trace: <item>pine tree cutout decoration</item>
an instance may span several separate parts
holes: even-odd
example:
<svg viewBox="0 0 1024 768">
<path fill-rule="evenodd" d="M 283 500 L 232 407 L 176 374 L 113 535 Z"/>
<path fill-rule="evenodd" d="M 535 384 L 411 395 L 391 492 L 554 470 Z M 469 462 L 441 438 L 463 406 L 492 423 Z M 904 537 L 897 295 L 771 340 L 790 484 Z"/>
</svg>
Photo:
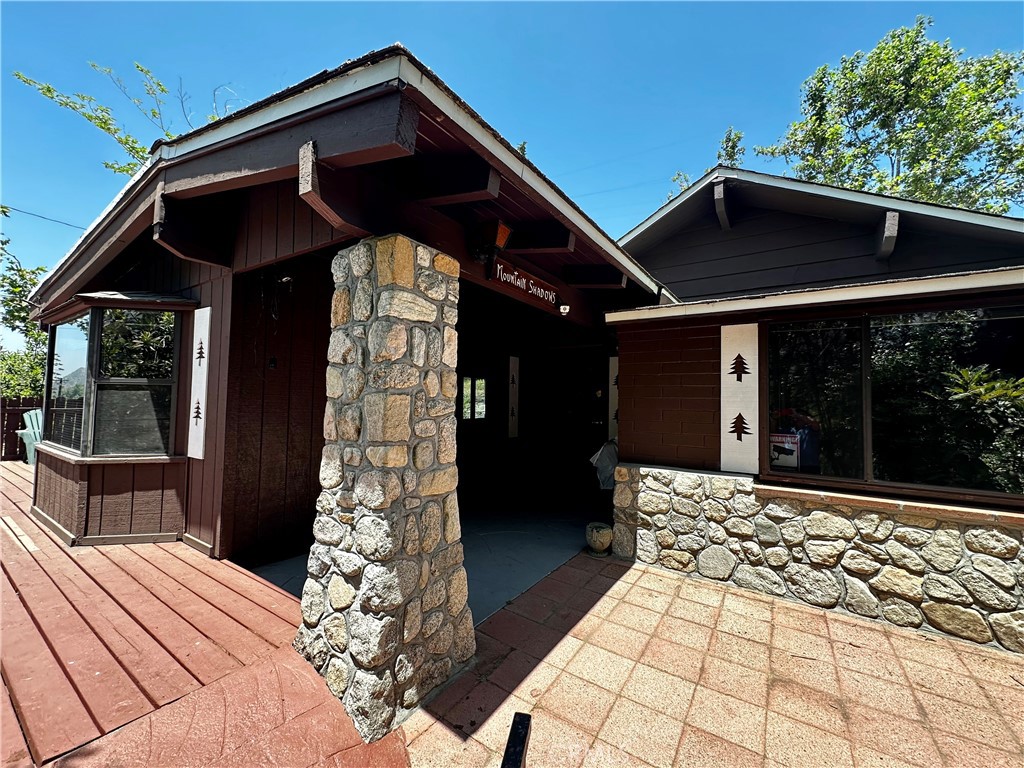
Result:
<svg viewBox="0 0 1024 768">
<path fill-rule="evenodd" d="M 196 355 L 196 358 L 198 362 L 198 366 L 201 367 L 202 363 L 206 356 L 202 339 L 199 339 Z"/>
<path fill-rule="evenodd" d="M 194 408 L 193 416 L 195 425 L 198 425 L 198 422 L 203 419 L 202 413 L 202 409 L 199 401 L 197 398 Z"/>
<path fill-rule="evenodd" d="M 728 431 L 732 434 L 735 434 L 738 441 L 742 441 L 744 435 L 752 434 L 749 429 L 749 426 L 742 413 L 738 413 L 732 423 L 732 428 Z"/>
<path fill-rule="evenodd" d="M 746 361 L 741 354 L 737 354 L 733 361 L 729 373 L 736 376 L 737 381 L 742 382 L 743 375 L 751 373 Z"/>
</svg>

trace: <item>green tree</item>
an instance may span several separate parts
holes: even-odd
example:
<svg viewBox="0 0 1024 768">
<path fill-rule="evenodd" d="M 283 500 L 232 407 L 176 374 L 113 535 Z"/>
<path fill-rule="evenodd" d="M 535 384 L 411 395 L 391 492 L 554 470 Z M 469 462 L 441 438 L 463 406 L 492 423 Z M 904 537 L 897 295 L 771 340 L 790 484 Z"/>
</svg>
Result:
<svg viewBox="0 0 1024 768">
<path fill-rule="evenodd" d="M 10 239 L 0 234 L 0 310 L 2 314 L 0 321 L 5 328 L 23 337 L 25 346 L 22 350 L 0 349 L 0 393 L 7 397 L 42 397 L 46 354 L 46 335 L 39 326 L 29 318 L 31 307 L 27 299 L 47 269 L 43 267 L 25 268 L 9 249 Z M 0 217 L 9 217 L 9 210 L 7 206 L 0 205 Z"/>
<path fill-rule="evenodd" d="M 744 133 L 730 126 L 726 131 L 721 142 L 717 155 L 717 163 L 724 166 L 737 167 L 741 166 L 746 149 L 742 145 L 742 141 L 744 137 Z"/>
<path fill-rule="evenodd" d="M 791 124 L 785 135 L 775 144 L 754 148 L 758 155 L 784 159 L 800 179 L 995 213 L 1007 213 L 1011 203 L 1024 204 L 1024 113 L 1020 101 L 1024 54 L 997 52 L 987 56 L 969 57 L 948 42 L 928 39 L 931 18 L 920 16 L 912 27 L 901 27 L 890 32 L 869 52 L 843 57 L 837 67 L 823 65 L 802 85 L 801 119 Z"/>
<path fill-rule="evenodd" d="M 35 80 L 17 70 L 13 76 L 24 84 L 36 89 L 41 95 L 63 108 L 75 113 L 114 139 L 127 156 L 125 161 L 105 161 L 103 166 L 117 173 L 133 175 L 149 157 L 147 144 L 127 131 L 116 117 L 112 108 L 99 102 L 95 97 L 82 93 L 64 93 L 50 84 Z M 115 87 L 151 124 L 160 138 L 174 138 L 173 126 L 167 111 L 168 87 L 146 67 L 135 61 L 134 68 L 139 77 L 142 96 L 134 95 L 129 85 L 110 68 L 90 62 L 89 66 L 96 72 L 106 77 Z M 214 89 L 212 96 L 212 112 L 206 116 L 207 121 L 212 122 L 226 115 L 239 100 L 236 93 L 227 85 L 221 85 Z M 193 123 L 194 115 L 190 106 L 191 98 L 180 82 L 175 96 L 184 120 L 190 129 L 195 127 Z"/>
</svg>

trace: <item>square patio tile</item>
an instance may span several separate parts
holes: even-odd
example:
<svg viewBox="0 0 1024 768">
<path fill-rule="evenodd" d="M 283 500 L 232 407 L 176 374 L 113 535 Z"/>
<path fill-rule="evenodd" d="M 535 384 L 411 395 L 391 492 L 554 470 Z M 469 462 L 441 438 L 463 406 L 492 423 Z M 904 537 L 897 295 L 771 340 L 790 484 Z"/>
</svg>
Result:
<svg viewBox="0 0 1024 768">
<path fill-rule="evenodd" d="M 980 654 L 966 649 L 965 645 L 959 644 L 955 646 L 951 643 L 959 658 L 978 682 L 986 681 L 1013 688 L 1021 686 L 1019 680 L 1024 680 L 1021 658 L 1003 654 L 999 657 L 994 657 L 989 654 Z"/>
<path fill-rule="evenodd" d="M 638 663 L 633 669 L 621 692 L 621 695 L 683 722 L 686 716 L 695 687 L 694 683 L 672 675 L 659 669 Z"/>
<path fill-rule="evenodd" d="M 500 687 L 507 692 L 516 694 L 528 701 L 538 698 L 556 678 L 559 672 L 558 668 L 537 659 L 521 651 L 513 651 L 488 677 L 488 681 Z M 534 694 L 530 692 L 538 688 L 543 689 Z"/>
<path fill-rule="evenodd" d="M 760 753 L 746 749 L 736 744 L 690 725 L 685 725 L 675 764 L 679 768 L 755 768 L 762 765 L 763 757 Z"/>
<path fill-rule="evenodd" d="M 842 705 L 835 691 L 828 693 L 782 679 L 772 679 L 769 688 L 768 710 L 775 712 L 843 737 L 847 736 L 847 724 Z"/>
<path fill-rule="evenodd" d="M 505 608 L 508 610 L 542 624 L 554 612 L 558 605 L 555 601 L 527 593 L 520 595 L 509 603 Z"/>
<path fill-rule="evenodd" d="M 783 626 L 826 637 L 830 636 L 825 615 L 825 611 L 782 600 L 777 600 L 773 612 L 773 623 L 777 626 Z"/>
<path fill-rule="evenodd" d="M 839 683 L 839 690 L 844 701 L 848 701 L 873 707 L 888 713 L 911 719 L 920 719 L 917 702 L 911 689 L 908 685 L 893 682 L 838 667 Z"/>
<path fill-rule="evenodd" d="M 706 650 L 710 645 L 713 631 L 711 627 L 666 615 L 662 619 L 655 631 L 656 636 L 674 643 L 700 650 Z"/>
<path fill-rule="evenodd" d="M 826 692 L 834 692 L 838 690 L 838 681 L 835 664 L 830 660 L 820 660 L 815 657 L 810 658 L 784 650 L 773 649 L 771 653 L 771 671 L 773 676 L 784 679 Z"/>
<path fill-rule="evenodd" d="M 684 724 L 674 719 L 660 714 L 629 699 L 618 698 L 599 733 L 600 739 L 628 753 L 641 758 L 657 768 L 670 768 L 673 763 Z"/>
<path fill-rule="evenodd" d="M 752 751 L 763 753 L 764 746 L 765 710 L 735 698 L 698 685 L 695 692 L 686 723 Z"/>
<path fill-rule="evenodd" d="M 483 745 L 472 739 L 466 739 L 457 732 L 452 730 L 442 722 L 438 722 L 417 738 L 408 747 L 408 754 L 411 768 L 450 768 L 456 764 L 461 768 L 483 768 L 491 758 L 491 752 Z"/>
<path fill-rule="evenodd" d="M 625 602 L 620 602 L 612 611 L 607 618 L 616 623 L 644 633 L 650 634 L 654 632 L 662 618 L 661 613 Z"/>
<path fill-rule="evenodd" d="M 769 598 L 761 599 L 750 596 L 739 595 L 734 593 L 727 593 L 724 598 L 722 606 L 724 610 L 752 620 L 770 622 L 772 618 L 772 606 Z"/>
<path fill-rule="evenodd" d="M 770 655 L 768 646 L 734 635 L 716 630 L 713 635 L 710 650 L 711 655 L 760 671 L 768 671 Z"/>
<path fill-rule="evenodd" d="M 544 626 L 550 627 L 552 629 L 563 634 L 570 634 L 588 615 L 586 612 L 565 606 L 558 606 L 543 622 Z"/>
<path fill-rule="evenodd" d="M 537 708 L 547 711 L 555 716 L 573 724 L 581 730 L 593 735 L 597 734 L 616 698 L 614 694 L 592 683 L 563 671 L 537 703 Z"/>
<path fill-rule="evenodd" d="M 891 756 L 861 745 L 853 744 L 853 750 L 855 765 L 859 768 L 916 768 L 916 766 Z"/>
<path fill-rule="evenodd" d="M 715 626 L 718 631 L 722 631 L 760 643 L 766 644 L 770 641 L 771 631 L 770 623 L 750 618 L 723 609 Z"/>
<path fill-rule="evenodd" d="M 561 768 L 576 768 L 582 764 L 593 742 L 593 737 L 580 729 L 544 710 L 534 710 L 532 717 L 531 733 L 528 753 L 530 766 L 557 766 Z M 449 768 L 463 768 L 459 763 L 453 761 L 448 764 Z"/>
<path fill-rule="evenodd" d="M 509 696 L 508 692 L 489 682 L 481 682 L 475 687 L 462 699 L 449 709 L 444 716 L 444 721 L 468 735 L 472 735 L 501 705 Z"/>
<path fill-rule="evenodd" d="M 555 667 L 560 669 L 564 668 L 577 652 L 585 645 L 584 641 L 571 635 L 567 635 L 560 638 L 541 659 L 543 661 Z"/>
<path fill-rule="evenodd" d="M 907 679 L 895 655 L 869 648 L 852 645 L 844 641 L 835 641 L 832 646 L 837 666 L 852 670 L 897 683 L 906 684 Z"/>
<path fill-rule="evenodd" d="M 597 738 L 591 746 L 583 764 L 583 768 L 650 768 L 650 764 Z"/>
<path fill-rule="evenodd" d="M 833 661 L 832 644 L 828 637 L 812 633 L 805 632 L 783 626 L 774 626 L 771 645 L 776 648 L 823 661 Z"/>
<path fill-rule="evenodd" d="M 970 676 L 953 674 L 946 670 L 907 660 L 903 660 L 902 665 L 912 688 L 916 691 L 924 691 L 956 701 L 975 702 L 985 700 L 985 695 L 981 687 Z M 1024 708 L 1020 713 L 1024 717 Z"/>
<path fill-rule="evenodd" d="M 514 716 L 518 712 L 530 714 L 533 708 L 531 704 L 511 694 L 507 695 L 485 718 L 470 729 L 462 730 L 472 736 L 473 740 L 480 742 L 490 750 L 497 753 L 502 754 L 505 748 Z"/>
<path fill-rule="evenodd" d="M 893 650 L 883 624 L 877 627 L 869 626 L 867 622 L 840 614 L 830 613 L 827 619 L 831 638 L 835 641 L 874 650 L 891 655 Z"/>
<path fill-rule="evenodd" d="M 628 591 L 623 599 L 627 602 L 660 613 L 665 613 L 672 601 L 673 597 L 668 594 L 650 589 L 636 584 Z"/>
<path fill-rule="evenodd" d="M 678 591 L 680 580 L 676 577 L 654 571 L 649 571 L 640 576 L 637 580 L 636 585 L 643 587 L 669 595 L 674 596 Z"/>
<path fill-rule="evenodd" d="M 600 574 L 596 574 L 584 585 L 586 589 L 601 595 L 606 595 L 610 597 L 619 598 L 623 597 L 630 587 L 630 584 L 611 577 Z"/>
<path fill-rule="evenodd" d="M 705 661 L 699 685 L 734 697 L 760 707 L 765 707 L 767 703 L 768 675 L 715 657 L 708 657 Z"/>
<path fill-rule="evenodd" d="M 1010 751 L 998 750 L 968 739 L 939 731 L 935 731 L 934 737 L 940 752 L 948 765 L 968 765 L 983 766 L 987 768 L 1019 768 L 1024 762 L 1024 752 L 1013 749 L 1012 745 L 1005 745 Z"/>
<path fill-rule="evenodd" d="M 832 768 L 853 768 L 853 757 L 850 743 L 845 739 L 801 722 L 794 720 L 770 711 L 767 715 L 765 744 L 766 750 L 765 757 L 789 766 L 828 766 Z"/>
<path fill-rule="evenodd" d="M 985 702 L 985 708 L 976 707 L 964 702 L 956 702 L 928 693 L 919 691 L 915 694 L 925 710 L 928 723 L 934 728 L 951 734 L 963 736 L 969 735 L 972 740 L 981 742 L 997 749 L 1003 749 L 1009 744 L 1016 744 L 1016 739 L 999 714 Z"/>
<path fill-rule="evenodd" d="M 900 659 L 913 661 L 930 666 L 948 670 L 965 675 L 969 674 L 967 667 L 962 663 L 958 655 L 946 639 L 926 633 L 905 630 L 889 632 L 889 639 L 895 653 Z"/>
<path fill-rule="evenodd" d="M 569 562 L 551 572 L 547 577 L 570 584 L 577 587 L 581 587 L 587 583 L 595 573 L 585 570 L 579 569 L 573 566 L 572 561 Z"/>
<path fill-rule="evenodd" d="M 995 709 L 1001 713 L 1006 723 L 1016 734 L 1019 742 L 1024 746 L 1024 685 L 1013 688 L 988 682 L 979 683 L 986 693 L 989 701 Z M 1020 677 L 1024 681 L 1024 672 Z"/>
<path fill-rule="evenodd" d="M 679 618 L 713 628 L 717 622 L 719 608 L 707 605 L 687 599 L 677 598 L 671 602 L 668 612 L 672 617 Z"/>
<path fill-rule="evenodd" d="M 704 652 L 675 644 L 661 638 L 653 637 L 649 642 L 639 661 L 643 664 L 654 667 L 675 676 L 696 683 L 699 678 L 704 659 Z"/>
<path fill-rule="evenodd" d="M 678 597 L 715 608 L 721 606 L 726 591 L 723 586 L 694 578 L 688 579 L 684 578 L 680 585 L 677 593 Z"/>
<path fill-rule="evenodd" d="M 633 661 L 593 645 L 584 645 L 566 666 L 566 671 L 600 686 L 614 693 L 618 693 L 621 689 L 634 665 Z"/>
<path fill-rule="evenodd" d="M 847 707 L 848 715 L 849 738 L 856 748 L 862 746 L 911 764 L 931 768 L 941 764 L 941 758 L 926 725 L 919 721 L 913 721 L 859 705 L 854 704 Z"/>
<path fill-rule="evenodd" d="M 615 623 L 610 621 L 606 621 L 594 630 L 588 638 L 586 643 L 595 645 L 634 661 L 638 660 L 642 654 L 648 642 L 650 635 Z"/>
</svg>

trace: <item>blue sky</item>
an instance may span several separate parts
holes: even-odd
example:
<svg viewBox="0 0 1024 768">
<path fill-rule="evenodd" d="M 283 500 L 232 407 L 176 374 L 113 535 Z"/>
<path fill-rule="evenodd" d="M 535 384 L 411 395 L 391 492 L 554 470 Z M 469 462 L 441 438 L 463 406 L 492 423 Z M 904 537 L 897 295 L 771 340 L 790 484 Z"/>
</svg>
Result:
<svg viewBox="0 0 1024 768">
<path fill-rule="evenodd" d="M 113 68 L 134 85 L 132 62 L 145 63 L 175 91 L 180 77 L 201 120 L 214 87 L 227 84 L 246 104 L 362 53 L 400 40 L 512 143 L 527 140 L 529 157 L 615 238 L 624 233 L 665 201 L 676 169 L 698 176 L 713 163 L 720 138 L 730 124 L 746 132 L 746 146 L 773 142 L 798 115 L 800 83 L 817 67 L 860 49 L 869 50 L 890 28 L 912 24 L 917 13 L 935 17 L 932 33 L 975 55 L 1024 48 L 1024 3 L 448 3 L 4 3 L 0 4 L 0 103 L 2 107 L 2 202 L 13 207 L 83 226 L 91 223 L 127 180 L 101 167 L 102 160 L 122 160 L 118 146 L 79 118 L 59 109 L 10 76 L 15 69 L 65 90 L 86 92 L 113 106 L 130 131 L 149 141 L 157 134 L 107 82 L 87 67 L 90 60 Z M 17 213 L 3 224 L 13 252 L 27 264 L 52 266 L 76 240 L 81 231 Z M 749 157 L 747 167 L 782 173 L 785 165 Z M 179 132 L 188 128 L 173 102 L 167 108 Z"/>
</svg>

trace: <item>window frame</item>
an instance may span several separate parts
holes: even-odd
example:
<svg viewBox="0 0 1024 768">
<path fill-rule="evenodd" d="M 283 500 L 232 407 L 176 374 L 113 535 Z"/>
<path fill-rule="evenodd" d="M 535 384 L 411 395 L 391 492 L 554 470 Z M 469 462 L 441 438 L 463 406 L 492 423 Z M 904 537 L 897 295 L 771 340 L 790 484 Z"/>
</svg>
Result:
<svg viewBox="0 0 1024 768">
<path fill-rule="evenodd" d="M 871 388 L 871 343 L 861 343 L 862 445 L 864 456 L 863 479 L 835 477 L 773 471 L 770 464 L 769 423 L 769 329 L 771 325 L 834 319 L 860 319 L 863 339 L 870 339 L 870 322 L 875 317 L 922 312 L 961 309 L 983 309 L 1024 305 L 1024 298 L 1019 292 L 1015 295 L 974 295 L 957 299 L 873 303 L 869 305 L 786 311 L 758 318 L 759 355 L 762 361 L 758 378 L 759 398 L 759 480 L 766 483 L 804 488 L 825 489 L 869 495 L 899 496 L 905 498 L 919 498 L 925 501 L 956 502 L 1008 508 L 1017 512 L 1024 511 L 1024 495 L 1006 492 L 881 480 L 874 478 Z"/>
<path fill-rule="evenodd" d="M 185 310 L 174 306 L 154 306 L 140 303 L 136 305 L 127 304 L 90 306 L 85 313 L 89 318 L 86 376 L 81 444 L 77 450 L 53 441 L 44 433 L 44 442 L 61 450 L 71 452 L 85 458 L 115 459 L 120 458 L 170 457 L 175 455 L 181 349 Z M 170 390 L 169 431 L 166 452 L 115 453 L 95 454 L 94 449 L 95 425 L 98 388 L 105 384 L 119 384 L 148 386 L 168 386 Z M 101 336 L 103 332 L 103 315 L 104 311 L 120 309 L 141 312 L 172 313 L 174 317 L 172 367 L 170 379 L 161 379 L 100 376 Z M 52 373 L 58 328 L 83 314 L 78 312 L 72 317 L 48 325 L 48 349 L 44 398 L 44 425 L 48 425 L 52 384 Z"/>
</svg>

